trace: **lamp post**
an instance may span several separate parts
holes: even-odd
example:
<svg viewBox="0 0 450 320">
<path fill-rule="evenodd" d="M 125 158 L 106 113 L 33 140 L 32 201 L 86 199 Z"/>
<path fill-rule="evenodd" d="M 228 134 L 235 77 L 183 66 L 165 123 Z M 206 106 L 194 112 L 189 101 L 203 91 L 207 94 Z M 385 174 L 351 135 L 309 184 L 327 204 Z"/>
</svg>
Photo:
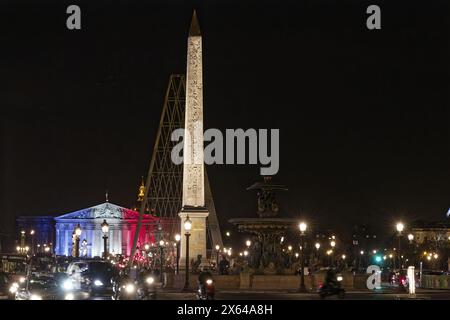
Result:
<svg viewBox="0 0 450 320">
<path fill-rule="evenodd" d="M 164 275 L 163 277 L 164 259 L 164 248 L 165 242 L 164 240 L 160 240 L 159 242 L 160 252 L 160 282 L 163 283 Z"/>
<path fill-rule="evenodd" d="M 410 244 L 410 248 L 409 253 L 410 251 L 410 256 L 412 259 L 412 263 L 415 267 L 416 257 L 416 252 L 414 244 L 413 246 L 414 235 L 410 233 L 409 235 L 408 233 L 408 239 Z"/>
<path fill-rule="evenodd" d="M 316 244 L 315 242 L 316 253 L 316 257 L 318 263 L 319 261 L 319 250 L 321 246 L 319 242 L 318 242 Z"/>
<path fill-rule="evenodd" d="M 179 272 L 179 258 L 180 250 L 179 246 L 181 238 L 182 237 L 178 234 L 175 235 L 176 245 L 176 273 L 178 276 Z"/>
<path fill-rule="evenodd" d="M 298 291 L 301 292 L 306 292 L 306 290 L 304 280 L 305 259 L 304 250 L 305 252 L 304 240 L 305 232 L 307 228 L 307 226 L 305 222 L 300 222 L 302 223 L 299 223 L 300 236 L 301 240 L 301 277 L 300 286 Z"/>
<path fill-rule="evenodd" d="M 35 239 L 34 234 L 35 236 L 35 231 L 33 230 L 30 231 L 31 239 L 31 255 L 33 256 L 35 253 Z"/>
<path fill-rule="evenodd" d="M 185 275 L 185 282 L 184 286 L 183 291 L 189 291 L 189 286 L 190 288 L 189 281 L 189 243 L 190 231 L 192 226 L 192 222 L 190 221 L 189 216 L 186 216 L 186 220 L 184 222 L 184 226 L 186 241 L 186 259 L 185 264 L 186 262 Z"/>
<path fill-rule="evenodd" d="M 332 247 L 331 256 L 331 265 L 334 266 L 334 248 L 336 244 L 336 243 L 333 239 L 330 243 L 331 247 Z"/>
<path fill-rule="evenodd" d="M 402 233 L 404 229 L 404 224 L 400 222 L 396 224 L 396 229 L 398 233 L 398 252 L 397 250 L 399 264 L 399 268 L 401 271 L 402 267 L 401 249 L 401 239 Z"/>
<path fill-rule="evenodd" d="M 72 254 L 73 257 L 79 258 L 79 248 L 80 236 L 82 232 L 80 224 L 78 223 L 76 227 L 74 228 L 73 235 L 74 248 Z"/>
<path fill-rule="evenodd" d="M 25 250 L 25 242 L 26 238 L 25 231 L 23 230 L 21 231 L 20 240 L 20 248 L 19 252 L 23 254 Z"/>
<path fill-rule="evenodd" d="M 215 246 L 216 254 L 216 268 L 219 273 L 219 260 L 220 250 L 220 246 L 218 245 Z"/>
<path fill-rule="evenodd" d="M 109 224 L 107 223 L 106 219 L 104 219 L 102 225 L 101 223 L 101 227 L 103 234 L 103 242 L 104 248 L 103 253 L 103 257 L 105 260 L 108 256 L 107 244 L 109 228 Z"/>
<path fill-rule="evenodd" d="M 86 258 L 87 256 L 87 240 L 85 239 L 83 239 L 82 244 L 82 254 L 83 258 Z M 48 251 L 50 251 L 50 249 L 51 248 L 47 247 L 45 249 L 46 252 L 48 248 Z"/>
</svg>

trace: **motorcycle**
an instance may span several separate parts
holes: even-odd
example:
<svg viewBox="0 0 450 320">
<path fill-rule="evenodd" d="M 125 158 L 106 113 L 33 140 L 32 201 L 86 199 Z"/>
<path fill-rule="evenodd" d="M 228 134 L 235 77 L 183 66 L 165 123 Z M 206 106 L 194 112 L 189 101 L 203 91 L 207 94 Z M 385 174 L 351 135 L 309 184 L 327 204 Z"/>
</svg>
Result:
<svg viewBox="0 0 450 320">
<path fill-rule="evenodd" d="M 137 296 L 139 300 L 152 299 L 156 299 L 155 281 L 154 277 L 150 276 L 146 278 L 145 279 L 143 283 L 137 283 Z"/>
<path fill-rule="evenodd" d="M 321 284 L 318 290 L 318 294 L 320 295 L 321 299 L 323 299 L 327 296 L 337 295 L 339 299 L 343 299 L 345 296 L 345 291 L 341 286 L 340 281 L 338 276 L 338 282 L 335 284 Z"/>
<path fill-rule="evenodd" d="M 127 281 L 123 282 L 113 283 L 113 291 L 112 300 L 136 300 L 137 298 L 137 287 L 134 281 Z"/>
<path fill-rule="evenodd" d="M 150 276 L 146 278 L 144 283 L 140 283 L 137 281 L 128 280 L 122 281 L 124 280 L 113 281 L 113 291 L 112 300 L 144 300 L 149 298 L 156 299 L 156 293 L 155 289 L 154 278 Z"/>
<path fill-rule="evenodd" d="M 205 282 L 204 284 L 203 284 L 199 282 L 199 286 L 197 294 L 198 299 L 201 300 L 214 300 L 215 292 L 215 288 L 214 283 L 212 279 L 208 278 Z"/>
</svg>

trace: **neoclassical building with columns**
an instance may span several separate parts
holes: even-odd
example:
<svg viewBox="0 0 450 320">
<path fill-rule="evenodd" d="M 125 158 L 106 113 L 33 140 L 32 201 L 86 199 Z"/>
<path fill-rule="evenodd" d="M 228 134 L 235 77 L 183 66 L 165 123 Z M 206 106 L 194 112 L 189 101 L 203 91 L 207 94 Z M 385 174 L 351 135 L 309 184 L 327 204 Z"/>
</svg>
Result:
<svg viewBox="0 0 450 320">
<path fill-rule="evenodd" d="M 70 256 L 72 251 L 72 236 L 77 225 L 79 224 L 81 228 L 80 243 L 80 256 L 93 257 L 101 257 L 104 249 L 103 238 L 103 234 L 101 226 L 104 220 L 109 224 L 108 241 L 108 253 L 129 255 L 131 251 L 136 228 L 138 221 L 139 213 L 133 210 L 118 206 L 109 202 L 106 202 L 101 204 L 88 208 L 62 215 L 55 218 L 55 251 L 56 255 Z M 138 246 L 142 246 L 146 243 L 153 243 L 155 231 L 157 231 L 159 219 L 149 214 L 144 214 L 138 242 Z"/>
</svg>

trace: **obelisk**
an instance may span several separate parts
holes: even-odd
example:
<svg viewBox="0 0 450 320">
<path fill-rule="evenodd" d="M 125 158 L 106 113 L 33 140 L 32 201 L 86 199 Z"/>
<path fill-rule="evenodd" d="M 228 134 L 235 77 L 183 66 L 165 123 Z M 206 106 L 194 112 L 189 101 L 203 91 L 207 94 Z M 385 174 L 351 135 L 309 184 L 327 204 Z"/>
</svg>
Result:
<svg viewBox="0 0 450 320">
<path fill-rule="evenodd" d="M 179 214 L 181 225 L 181 260 L 180 266 L 184 269 L 186 258 L 186 241 L 184 225 L 187 215 L 192 223 L 189 242 L 189 260 L 197 260 L 198 255 L 202 255 L 202 263 L 206 263 L 206 219 L 209 213 L 205 206 L 204 183 L 204 160 L 203 129 L 203 95 L 202 72 L 202 37 L 196 12 L 194 11 L 190 27 L 188 40 L 187 53 L 186 94 L 184 147 L 182 208 Z"/>
</svg>

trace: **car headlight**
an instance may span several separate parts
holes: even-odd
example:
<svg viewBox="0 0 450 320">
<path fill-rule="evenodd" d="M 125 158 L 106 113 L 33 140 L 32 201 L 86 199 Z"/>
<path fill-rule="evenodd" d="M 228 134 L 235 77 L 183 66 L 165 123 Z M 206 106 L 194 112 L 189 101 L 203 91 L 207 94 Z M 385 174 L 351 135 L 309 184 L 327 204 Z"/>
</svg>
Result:
<svg viewBox="0 0 450 320">
<path fill-rule="evenodd" d="M 149 284 L 153 284 L 154 282 L 154 278 L 152 277 L 148 277 L 146 280 L 147 283 Z"/>
<path fill-rule="evenodd" d="M 98 280 L 95 280 L 94 283 L 95 286 L 102 286 L 103 285 L 102 281 Z"/>
<path fill-rule="evenodd" d="M 68 279 L 64 281 L 62 286 L 64 290 L 72 290 L 74 287 L 73 283 L 71 279 Z"/>
<path fill-rule="evenodd" d="M 74 298 L 75 298 L 73 293 L 69 293 L 65 295 L 65 300 L 74 300 Z"/>
<path fill-rule="evenodd" d="M 207 285 L 211 285 L 213 283 L 212 279 L 207 279 L 206 282 Z"/>
<path fill-rule="evenodd" d="M 133 293 L 135 290 L 135 286 L 132 284 L 127 284 L 125 287 L 126 292 L 129 293 Z"/>
<path fill-rule="evenodd" d="M 31 294 L 30 299 L 31 300 L 42 300 L 42 296 L 35 294 Z"/>
</svg>

